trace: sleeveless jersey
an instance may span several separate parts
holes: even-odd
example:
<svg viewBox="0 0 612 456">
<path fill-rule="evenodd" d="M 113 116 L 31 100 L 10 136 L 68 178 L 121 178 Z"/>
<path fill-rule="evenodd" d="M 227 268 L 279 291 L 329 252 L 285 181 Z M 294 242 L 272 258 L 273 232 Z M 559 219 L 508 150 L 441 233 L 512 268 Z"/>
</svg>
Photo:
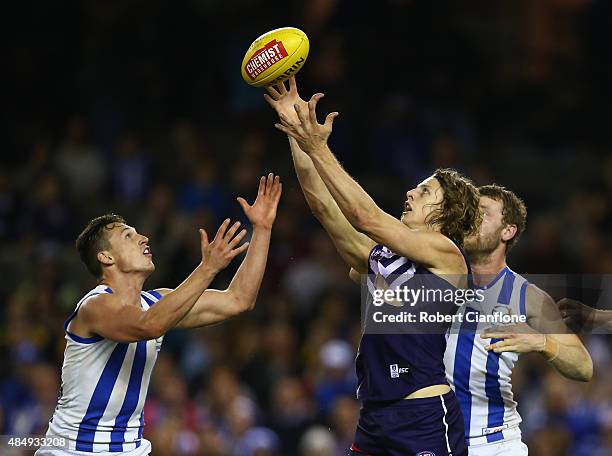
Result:
<svg viewBox="0 0 612 456">
<path fill-rule="evenodd" d="M 458 308 L 454 302 L 430 301 L 397 307 L 386 303 L 379 306 L 374 303 L 374 293 L 381 288 L 381 282 L 386 289 L 399 289 L 410 288 L 414 290 L 457 290 L 450 283 L 409 259 L 396 254 L 383 245 L 376 245 L 372 250 L 369 257 L 366 298 L 363 331 L 356 360 L 356 371 L 358 379 L 357 398 L 363 401 L 389 401 L 398 400 L 422 388 L 437 384 L 447 384 L 443 361 L 446 344 L 446 330 L 450 324 L 446 324 L 434 330 L 431 324 L 421 332 L 413 323 L 403 323 L 383 333 L 373 330 L 370 324 L 373 318 L 373 313 L 381 310 L 388 314 L 396 314 L 407 311 L 417 313 L 422 310 L 432 314 L 439 313 L 446 315 L 455 314 Z"/>
<path fill-rule="evenodd" d="M 485 346 L 501 339 L 483 339 L 479 336 L 486 327 L 491 327 L 490 323 L 479 323 L 473 320 L 479 315 L 484 313 L 490 315 L 499 312 L 510 315 L 526 315 L 525 300 L 528 281 L 506 267 L 486 287 L 477 287 L 484 293 L 484 301 L 478 305 L 479 309 L 467 305 L 459 310 L 463 313 L 463 321 L 454 323 L 448 334 L 448 342 L 444 360 L 448 379 L 459 401 L 464 418 L 466 438 L 486 437 L 486 442 L 494 442 L 504 439 L 503 430 L 517 426 L 522 421 L 513 398 L 511 380 L 512 370 L 518 358 L 518 353 L 510 352 L 497 353 L 485 350 Z"/>
<path fill-rule="evenodd" d="M 119 343 L 96 336 L 85 338 L 69 332 L 68 325 L 85 301 L 102 293 L 112 293 L 111 288 L 101 285 L 88 292 L 78 303 L 73 313 L 64 324 L 67 342 L 62 370 L 62 382 L 57 406 L 49 424 L 48 437 L 56 436 L 67 438 L 68 449 L 80 452 L 126 452 L 135 450 L 134 455 L 150 453 L 150 443 L 142 438 L 144 423 L 143 410 L 150 378 L 163 338 L 129 343 Z M 155 291 L 141 292 L 141 305 L 146 311 L 162 297 Z"/>
</svg>

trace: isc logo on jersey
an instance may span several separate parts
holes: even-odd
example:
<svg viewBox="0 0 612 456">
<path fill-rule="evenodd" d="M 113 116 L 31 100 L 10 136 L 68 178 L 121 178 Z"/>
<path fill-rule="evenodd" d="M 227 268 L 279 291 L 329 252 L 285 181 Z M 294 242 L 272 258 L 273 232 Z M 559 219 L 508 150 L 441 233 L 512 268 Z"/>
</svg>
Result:
<svg viewBox="0 0 612 456">
<path fill-rule="evenodd" d="M 391 378 L 399 378 L 400 374 L 408 373 L 409 369 L 410 368 L 404 367 L 399 368 L 398 364 L 394 364 L 390 365 L 390 374 Z"/>
<path fill-rule="evenodd" d="M 428 451 L 424 451 L 416 454 L 416 456 L 436 456 L 435 453 Z"/>
</svg>

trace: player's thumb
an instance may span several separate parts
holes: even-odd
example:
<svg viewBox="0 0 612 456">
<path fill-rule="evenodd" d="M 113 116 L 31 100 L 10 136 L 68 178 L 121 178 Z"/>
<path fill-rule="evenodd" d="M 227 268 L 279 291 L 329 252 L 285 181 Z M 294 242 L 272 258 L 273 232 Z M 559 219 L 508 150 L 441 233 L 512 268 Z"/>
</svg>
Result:
<svg viewBox="0 0 612 456">
<path fill-rule="evenodd" d="M 199 230 L 201 239 L 201 243 L 202 247 L 205 247 L 209 245 L 208 235 L 204 229 L 200 228 Z"/>
<path fill-rule="evenodd" d="M 237 201 L 245 212 L 245 214 L 249 207 L 249 205 L 245 199 L 241 197 L 236 197 Z"/>
<path fill-rule="evenodd" d="M 326 116 L 325 123 L 324 125 L 329 128 L 332 128 L 334 120 L 340 114 L 337 112 L 332 112 Z"/>
</svg>

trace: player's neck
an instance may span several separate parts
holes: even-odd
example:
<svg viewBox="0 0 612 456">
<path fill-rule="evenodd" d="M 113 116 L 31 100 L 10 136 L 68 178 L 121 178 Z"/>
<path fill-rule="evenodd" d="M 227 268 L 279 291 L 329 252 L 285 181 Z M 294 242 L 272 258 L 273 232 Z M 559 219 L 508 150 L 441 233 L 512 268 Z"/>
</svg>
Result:
<svg viewBox="0 0 612 456">
<path fill-rule="evenodd" d="M 479 286 L 487 285 L 496 276 L 507 266 L 504 250 L 496 249 L 496 250 L 486 255 L 479 256 L 474 258 L 470 258 L 470 264 L 472 271 L 474 283 Z"/>
<path fill-rule="evenodd" d="M 141 274 L 135 274 L 115 273 L 117 274 L 111 273 L 107 274 L 101 279 L 100 284 L 105 284 L 114 291 L 112 292 L 122 295 L 139 295 L 143 288 L 146 277 Z"/>
</svg>

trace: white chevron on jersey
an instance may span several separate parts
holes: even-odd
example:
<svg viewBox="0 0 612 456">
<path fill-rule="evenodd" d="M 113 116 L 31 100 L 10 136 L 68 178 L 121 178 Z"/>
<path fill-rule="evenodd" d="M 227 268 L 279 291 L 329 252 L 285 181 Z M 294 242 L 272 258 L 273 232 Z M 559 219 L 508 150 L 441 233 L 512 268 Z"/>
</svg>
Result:
<svg viewBox="0 0 612 456">
<path fill-rule="evenodd" d="M 89 453 L 107 452 L 112 453 L 129 452 L 135 456 L 146 455 L 150 453 L 150 443 L 142 437 L 144 422 L 143 410 L 151 374 L 163 337 L 158 339 L 131 343 L 117 343 L 98 336 L 84 338 L 68 332 L 68 325 L 85 301 L 101 293 L 113 293 L 110 288 L 100 284 L 82 298 L 65 324 L 67 342 L 62 370 L 62 384 L 57 406 L 49 424 L 47 435 L 67 438 L 69 451 Z M 156 291 L 141 292 L 141 305 L 146 311 L 162 297 Z"/>
<path fill-rule="evenodd" d="M 512 393 L 511 374 L 518 357 L 518 353 L 510 352 L 497 353 L 485 351 L 485 346 L 498 339 L 483 339 L 479 336 L 485 328 L 492 325 L 485 323 L 471 323 L 465 318 L 466 312 L 492 314 L 499 311 L 513 315 L 526 315 L 525 306 L 525 297 L 528 284 L 527 280 L 506 267 L 486 287 L 475 287 L 483 290 L 484 300 L 479 306 L 479 310 L 466 306 L 458 310 L 465 317 L 455 322 L 447 334 L 447 346 L 444 359 L 448 382 L 453 388 L 459 401 L 464 418 L 467 438 L 472 438 L 486 436 L 486 442 L 491 443 L 504 439 L 503 430 L 518 426 L 521 421 Z"/>
</svg>

